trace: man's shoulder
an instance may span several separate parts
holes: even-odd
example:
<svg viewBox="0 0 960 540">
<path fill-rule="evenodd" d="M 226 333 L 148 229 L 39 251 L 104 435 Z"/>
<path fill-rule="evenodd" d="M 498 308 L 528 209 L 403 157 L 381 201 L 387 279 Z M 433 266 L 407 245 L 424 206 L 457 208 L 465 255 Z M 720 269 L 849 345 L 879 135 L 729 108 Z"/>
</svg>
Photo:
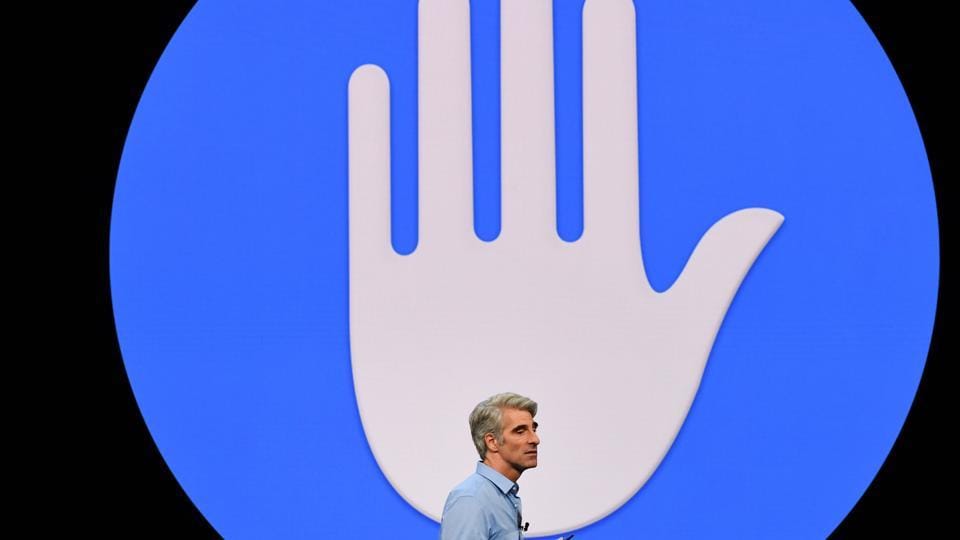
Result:
<svg viewBox="0 0 960 540">
<path fill-rule="evenodd" d="M 473 487 L 471 482 L 465 481 L 451 491 L 444 506 L 442 518 L 440 535 L 441 539 L 486 538 L 490 537 L 491 518 L 489 514 L 489 505 L 483 502 L 483 496 L 478 496 L 477 491 L 469 488 Z"/>
<path fill-rule="evenodd" d="M 477 498 L 489 495 L 491 491 L 496 489 L 490 481 L 478 473 L 473 473 L 463 481 L 452 489 L 449 494 L 447 500 L 447 505 L 450 505 L 459 499 L 468 498 Z"/>
</svg>

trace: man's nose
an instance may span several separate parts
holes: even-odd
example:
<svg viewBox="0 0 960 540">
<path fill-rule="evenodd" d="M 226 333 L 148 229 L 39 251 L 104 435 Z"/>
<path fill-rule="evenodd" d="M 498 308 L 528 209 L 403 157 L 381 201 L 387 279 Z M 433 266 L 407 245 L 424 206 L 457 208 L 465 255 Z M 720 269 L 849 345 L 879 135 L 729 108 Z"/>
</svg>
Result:
<svg viewBox="0 0 960 540">
<path fill-rule="evenodd" d="M 531 442 L 533 445 L 537 445 L 540 443 L 540 439 L 537 433 L 535 432 L 531 432 L 532 434 L 532 438 Z"/>
</svg>

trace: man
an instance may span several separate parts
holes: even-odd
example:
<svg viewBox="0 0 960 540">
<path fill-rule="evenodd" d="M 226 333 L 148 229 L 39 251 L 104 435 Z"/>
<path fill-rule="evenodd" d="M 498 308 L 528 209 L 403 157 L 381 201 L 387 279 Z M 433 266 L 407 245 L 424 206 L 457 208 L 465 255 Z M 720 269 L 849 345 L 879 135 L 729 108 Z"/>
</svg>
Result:
<svg viewBox="0 0 960 540">
<path fill-rule="evenodd" d="M 512 393 L 501 393 L 493 396 L 477 405 L 469 416 L 470 431 L 481 461 L 477 464 L 476 472 L 451 491 L 444 506 L 440 534 L 441 540 L 495 540 L 523 538 L 523 524 L 521 502 L 517 494 L 519 487 L 516 483 L 523 471 L 537 466 L 537 450 L 540 440 L 536 432 L 538 425 L 533 419 L 537 411 L 537 403 L 523 396 Z"/>
</svg>

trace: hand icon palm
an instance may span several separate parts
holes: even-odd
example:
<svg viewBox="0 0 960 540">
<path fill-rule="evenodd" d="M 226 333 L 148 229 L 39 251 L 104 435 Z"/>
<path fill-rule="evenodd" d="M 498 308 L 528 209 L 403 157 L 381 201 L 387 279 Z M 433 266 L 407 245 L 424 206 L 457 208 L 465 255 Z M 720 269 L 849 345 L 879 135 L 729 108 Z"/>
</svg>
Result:
<svg viewBox="0 0 960 540">
<path fill-rule="evenodd" d="M 745 273 L 784 219 L 770 209 L 745 209 L 724 217 L 704 235 L 676 283 L 665 294 L 652 291 L 645 276 L 638 235 L 637 118 L 635 15 L 631 0 L 587 0 L 583 11 L 584 234 L 577 242 L 565 243 L 555 233 L 552 23 L 550 1 L 503 2 L 501 9 L 502 147 L 503 220 L 500 238 L 485 244 L 472 231 L 472 168 L 469 6 L 467 0 L 420 0 L 419 65 L 420 238 L 416 252 L 403 258 L 391 250 L 389 234 L 389 92 L 386 74 L 375 65 L 360 66 L 350 80 L 350 339 L 356 394 L 367 438 L 383 472 L 408 502 L 437 520 L 446 491 L 469 472 L 472 448 L 466 429 L 466 413 L 482 398 L 505 389 L 526 394 L 541 402 L 542 469 L 523 477 L 525 515 L 531 517 L 533 535 L 561 532 L 592 522 L 615 510 L 639 489 L 660 463 L 683 423 L 696 392 L 717 331 Z"/>
</svg>

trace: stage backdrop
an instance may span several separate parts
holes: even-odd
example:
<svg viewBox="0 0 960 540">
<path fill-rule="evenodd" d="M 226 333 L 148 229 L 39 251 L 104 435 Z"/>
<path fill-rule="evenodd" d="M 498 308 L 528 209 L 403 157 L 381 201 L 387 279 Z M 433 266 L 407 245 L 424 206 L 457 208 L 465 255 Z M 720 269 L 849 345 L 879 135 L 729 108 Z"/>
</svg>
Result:
<svg viewBox="0 0 960 540">
<path fill-rule="evenodd" d="M 876 474 L 905 420 L 923 368 L 935 312 L 938 260 L 935 198 L 920 135 L 905 94 L 879 44 L 851 5 L 841 1 L 782 3 L 751 1 L 670 3 L 618 0 L 264 2 L 209 2 L 198 3 L 170 42 L 145 90 L 123 151 L 111 228 L 111 284 L 121 349 L 138 404 L 167 463 L 199 510 L 226 538 L 435 537 L 446 491 L 470 472 L 476 459 L 465 421 L 471 407 L 494 392 L 518 391 L 540 402 L 540 465 L 522 475 L 520 494 L 532 536 L 798 538 L 825 536 L 844 518 Z"/>
</svg>

